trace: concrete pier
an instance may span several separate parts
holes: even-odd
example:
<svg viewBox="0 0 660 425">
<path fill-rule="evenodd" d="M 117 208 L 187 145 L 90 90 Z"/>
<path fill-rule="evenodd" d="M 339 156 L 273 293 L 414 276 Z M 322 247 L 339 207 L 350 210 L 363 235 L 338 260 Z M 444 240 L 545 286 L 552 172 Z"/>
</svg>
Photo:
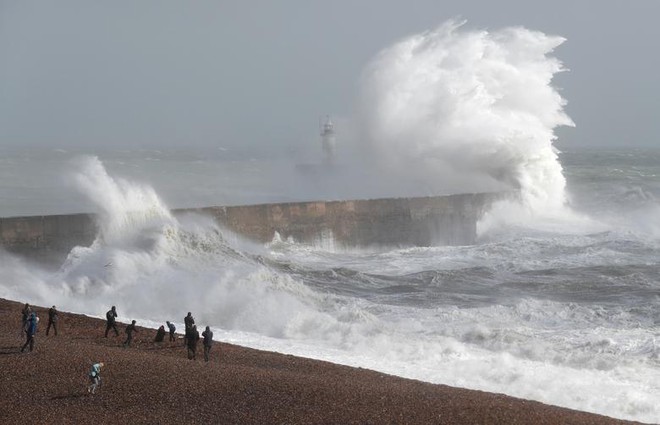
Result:
<svg viewBox="0 0 660 425">
<path fill-rule="evenodd" d="M 290 237 L 299 242 L 312 243 L 331 241 L 336 245 L 349 247 L 396 246 L 462 245 L 474 243 L 476 236 L 476 223 L 493 201 L 502 195 L 483 193 L 431 197 L 338 201 L 303 202 L 174 210 L 174 215 L 193 212 L 209 216 L 222 226 L 245 237 L 258 242 L 267 242 L 273 239 L 276 231 L 285 239 Z M 94 241 L 98 228 L 95 215 L 88 214 L 58 215 L 0 218 L 0 242 L 4 250 L 49 263 L 61 261 L 74 246 L 88 246 Z"/>
</svg>

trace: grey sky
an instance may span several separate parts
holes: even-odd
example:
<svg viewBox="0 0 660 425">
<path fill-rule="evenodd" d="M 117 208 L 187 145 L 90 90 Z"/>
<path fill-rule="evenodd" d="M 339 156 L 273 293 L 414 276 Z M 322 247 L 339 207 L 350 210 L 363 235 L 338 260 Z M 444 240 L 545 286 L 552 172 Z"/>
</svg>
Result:
<svg viewBox="0 0 660 425">
<path fill-rule="evenodd" d="M 208 146 L 241 147 L 260 152 L 294 152 L 317 142 L 317 120 L 321 115 L 350 116 L 362 69 L 377 52 L 405 36 L 433 28 L 449 18 L 467 18 L 469 28 L 491 29 L 519 25 L 568 38 L 555 54 L 571 69 L 554 80 L 568 102 L 567 111 L 578 127 L 559 130 L 559 147 L 598 146 L 655 146 L 660 130 L 657 114 L 660 101 L 659 60 L 658 52 L 660 1 L 597 2 L 577 1 L 379 1 L 204 1 L 186 2 L 171 0 L 114 1 L 70 0 L 46 1 L 0 0 L 0 146 L 124 146 L 165 147 Z"/>
</svg>

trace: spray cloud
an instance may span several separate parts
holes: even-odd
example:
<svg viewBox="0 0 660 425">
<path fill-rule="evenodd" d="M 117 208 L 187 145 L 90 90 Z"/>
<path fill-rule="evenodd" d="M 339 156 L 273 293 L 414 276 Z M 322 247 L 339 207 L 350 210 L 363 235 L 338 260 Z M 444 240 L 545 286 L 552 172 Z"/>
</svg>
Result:
<svg viewBox="0 0 660 425">
<path fill-rule="evenodd" d="M 563 110 L 565 102 L 551 83 L 553 75 L 563 70 L 561 62 L 550 55 L 565 39 L 518 27 L 494 31 L 470 31 L 463 28 L 464 22 L 449 21 L 435 30 L 409 37 L 380 52 L 365 70 L 360 100 L 361 132 L 372 153 L 388 171 L 413 180 L 429 182 L 440 190 L 452 190 L 452 185 L 464 190 L 478 191 L 512 189 L 519 191 L 526 206 L 537 211 L 563 207 L 565 182 L 553 143 L 555 126 L 574 124 Z"/>
</svg>

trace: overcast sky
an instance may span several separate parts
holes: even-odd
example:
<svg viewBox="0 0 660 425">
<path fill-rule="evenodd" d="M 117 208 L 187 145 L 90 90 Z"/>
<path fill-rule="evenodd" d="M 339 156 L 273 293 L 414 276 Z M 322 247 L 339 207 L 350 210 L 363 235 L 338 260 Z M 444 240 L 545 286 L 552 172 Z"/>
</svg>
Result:
<svg viewBox="0 0 660 425">
<path fill-rule="evenodd" d="M 292 152 L 318 142 L 318 116 L 350 117 L 363 68 L 377 52 L 408 35 L 432 29 L 451 17 L 467 19 L 467 28 L 493 30 L 513 25 L 563 36 L 568 40 L 555 53 L 571 71 L 557 76 L 554 82 L 568 102 L 567 110 L 577 127 L 559 130 L 558 147 L 565 149 L 582 146 L 656 146 L 659 133 L 660 79 L 658 45 L 660 38 L 660 1 L 440 1 L 436 0 L 384 1 L 267 1 L 77 0 L 40 1 L 0 0 L 0 146 L 94 147 L 110 145 L 156 147 L 208 146 L 237 147 L 263 152 Z"/>
</svg>

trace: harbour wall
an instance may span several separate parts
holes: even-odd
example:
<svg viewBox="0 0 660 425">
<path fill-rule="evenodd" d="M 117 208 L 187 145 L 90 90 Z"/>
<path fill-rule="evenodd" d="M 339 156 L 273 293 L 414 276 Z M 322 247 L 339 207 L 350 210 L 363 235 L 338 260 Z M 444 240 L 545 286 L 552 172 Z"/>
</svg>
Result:
<svg viewBox="0 0 660 425">
<path fill-rule="evenodd" d="M 338 201 L 303 202 L 172 210 L 175 216 L 191 212 L 212 217 L 219 225 L 246 238 L 259 242 L 267 242 L 272 240 L 276 232 L 284 239 L 291 238 L 299 242 L 316 244 L 329 242 L 344 247 L 458 245 L 472 244 L 476 239 L 476 223 L 492 202 L 502 196 L 497 194 L 483 193 L 429 197 Z M 67 215 L 55 215 L 0 218 L 0 236 L 2 248 L 6 251 L 50 263 L 61 262 L 74 246 L 90 246 L 98 232 L 97 217 L 92 214 L 71 214 Z"/>
</svg>

